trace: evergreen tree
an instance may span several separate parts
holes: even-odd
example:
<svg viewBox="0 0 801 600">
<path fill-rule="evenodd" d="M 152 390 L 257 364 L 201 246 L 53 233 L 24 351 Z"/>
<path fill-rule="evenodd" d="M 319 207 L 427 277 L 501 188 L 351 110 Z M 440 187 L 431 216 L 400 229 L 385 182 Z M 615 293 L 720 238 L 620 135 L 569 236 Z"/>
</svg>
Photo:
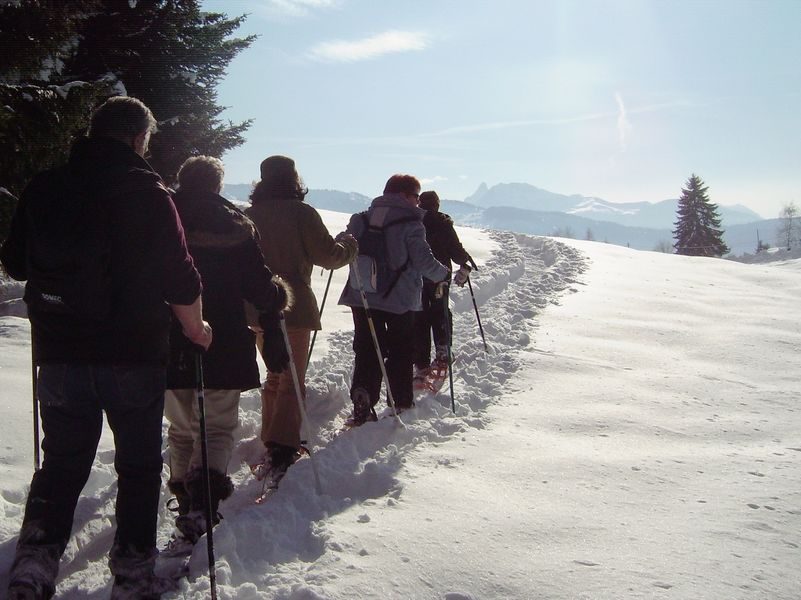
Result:
<svg viewBox="0 0 801 600">
<path fill-rule="evenodd" d="M 75 83 L 65 86 L 10 85 L 0 83 L 0 187 L 4 187 L 18 197 L 31 177 L 38 172 L 66 162 L 71 142 L 85 131 L 92 108 L 114 93 L 115 80 L 110 78 L 91 83 Z M 0 240 L 6 236 L 0 232 Z"/>
<path fill-rule="evenodd" d="M 151 108 L 159 124 L 159 131 L 151 140 L 151 164 L 170 184 L 185 159 L 192 155 L 203 154 L 219 157 L 226 151 L 244 143 L 243 134 L 252 122 L 224 123 L 218 118 L 224 107 L 218 106 L 216 88 L 231 60 L 252 43 L 255 37 L 231 38 L 231 34 L 241 25 L 245 16 L 229 19 L 223 13 L 201 13 L 198 0 L 100 0 L 101 9 L 85 21 L 81 31 L 82 38 L 73 56 L 65 62 L 64 75 L 67 79 L 92 80 L 109 72 L 123 83 L 128 95 L 138 98 Z"/>
<path fill-rule="evenodd" d="M 63 60 L 77 45 L 77 32 L 90 14 L 97 9 L 97 0 L 22 0 L 0 5 L 0 142 L 0 186 L 11 193 L 3 196 L 1 212 L 4 216 L 15 203 L 14 195 L 18 196 L 29 179 L 37 172 L 65 161 L 71 141 L 85 129 L 91 109 L 104 98 L 113 94 L 115 81 L 105 78 L 99 81 L 62 86 L 48 85 L 51 77 L 63 67 Z M 5 238 L 7 230 L 6 220 L 0 216 L 0 240 Z"/>
<path fill-rule="evenodd" d="M 63 60 L 77 46 L 79 30 L 84 20 L 99 8 L 99 0 L 20 0 L 15 2 L 0 2 L 0 82 L 8 84 L 25 83 L 31 84 L 48 82 L 51 74 L 63 68 Z"/>
<path fill-rule="evenodd" d="M 799 218 L 799 213 L 798 209 L 794 203 L 791 202 L 784 205 L 779 215 L 779 225 L 777 231 L 778 240 L 777 245 L 785 245 L 788 251 L 792 249 L 792 244 L 797 242 L 798 238 L 798 231 L 799 227 L 797 222 Z"/>
<path fill-rule="evenodd" d="M 717 205 L 711 202 L 707 194 L 708 188 L 700 177 L 692 173 L 686 184 L 678 203 L 676 228 L 673 232 L 675 242 L 674 247 L 677 254 L 696 256 L 715 256 L 719 257 L 730 252 L 722 237 L 723 233 Z"/>
<path fill-rule="evenodd" d="M 0 137 L 0 185 L 17 196 L 34 173 L 65 161 L 71 141 L 84 132 L 91 110 L 109 96 L 122 93 L 139 98 L 153 110 L 161 130 L 151 140 L 151 163 L 170 183 L 181 163 L 189 156 L 201 153 L 219 157 L 227 150 L 240 145 L 250 122 L 222 123 L 218 116 L 225 109 L 216 104 L 216 87 L 233 57 L 252 43 L 254 36 L 239 39 L 230 37 L 246 17 L 228 19 L 224 14 L 200 12 L 198 0 L 20 0 L 0 6 Z"/>
</svg>

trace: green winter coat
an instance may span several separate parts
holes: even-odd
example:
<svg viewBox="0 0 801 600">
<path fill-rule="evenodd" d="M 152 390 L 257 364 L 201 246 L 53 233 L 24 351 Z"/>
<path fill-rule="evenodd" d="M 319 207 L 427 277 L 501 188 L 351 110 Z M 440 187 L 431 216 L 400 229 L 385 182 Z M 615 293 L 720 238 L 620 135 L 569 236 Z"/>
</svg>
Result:
<svg viewBox="0 0 801 600">
<path fill-rule="evenodd" d="M 337 242 L 332 238 L 317 211 L 299 199 L 269 198 L 253 205 L 244 211 L 255 224 L 261 238 L 259 242 L 267 266 L 274 274 L 283 278 L 294 298 L 291 308 L 284 312 L 288 327 L 316 330 L 321 329 L 319 310 L 311 285 L 311 275 L 314 265 L 329 269 L 339 268 L 351 262 L 357 253 L 356 243 Z"/>
</svg>

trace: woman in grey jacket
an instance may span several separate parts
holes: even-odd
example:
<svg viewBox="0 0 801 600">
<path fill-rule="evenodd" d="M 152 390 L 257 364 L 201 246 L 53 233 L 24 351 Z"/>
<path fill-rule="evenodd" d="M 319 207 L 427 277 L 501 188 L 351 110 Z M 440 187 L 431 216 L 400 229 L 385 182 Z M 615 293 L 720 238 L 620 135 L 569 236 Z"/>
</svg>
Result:
<svg viewBox="0 0 801 600">
<path fill-rule="evenodd" d="M 422 276 L 436 283 L 448 279 L 449 270 L 435 259 L 427 242 L 422 221 L 425 212 L 418 207 L 421 184 L 412 175 L 393 175 L 387 182 L 382 196 L 375 199 L 366 213 L 360 213 L 352 216 L 346 231 L 359 240 L 368 227 L 384 228 L 387 261 L 396 272 L 388 291 L 366 291 L 366 297 L 385 365 L 396 410 L 402 410 L 413 407 L 412 373 L 413 355 L 413 326 L 414 312 L 421 309 Z M 374 408 L 380 396 L 382 374 L 354 271 L 357 263 L 351 263 L 351 276 L 340 297 L 339 304 L 351 307 L 354 321 L 354 341 L 355 363 L 350 394 L 354 405 L 352 424 L 359 425 L 376 418 Z"/>
</svg>

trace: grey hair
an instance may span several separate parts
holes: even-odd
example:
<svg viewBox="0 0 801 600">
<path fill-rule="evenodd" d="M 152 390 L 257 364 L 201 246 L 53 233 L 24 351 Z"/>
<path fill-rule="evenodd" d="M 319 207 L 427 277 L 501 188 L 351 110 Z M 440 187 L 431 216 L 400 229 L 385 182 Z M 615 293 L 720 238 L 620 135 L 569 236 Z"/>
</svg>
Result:
<svg viewBox="0 0 801 600">
<path fill-rule="evenodd" d="M 202 156 L 191 157 L 182 164 L 177 175 L 179 189 L 183 190 L 204 191 L 218 192 L 222 185 L 224 174 L 224 166 L 221 160 L 210 156 L 200 155 Z"/>
<path fill-rule="evenodd" d="M 142 102 L 136 98 L 124 96 L 116 96 L 110 98 L 94 111 L 91 117 L 88 135 L 93 138 L 100 137 L 108 137 L 127 142 L 132 138 L 144 132 L 153 134 L 157 129 L 157 122 L 149 108 Z"/>
</svg>

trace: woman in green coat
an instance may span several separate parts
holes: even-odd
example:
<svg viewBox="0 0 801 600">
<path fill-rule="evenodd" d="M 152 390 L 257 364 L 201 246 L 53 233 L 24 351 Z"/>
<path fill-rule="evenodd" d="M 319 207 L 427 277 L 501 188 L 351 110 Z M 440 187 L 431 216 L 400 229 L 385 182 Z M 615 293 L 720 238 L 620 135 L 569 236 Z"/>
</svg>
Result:
<svg viewBox="0 0 801 600">
<path fill-rule="evenodd" d="M 260 167 L 261 177 L 250 197 L 252 206 L 245 211 L 255 224 L 260 235 L 260 244 L 266 264 L 273 273 L 281 278 L 293 299 L 291 307 L 283 313 L 302 394 L 305 399 L 305 375 L 311 331 L 321 329 L 319 309 L 311 285 L 311 274 L 315 265 L 334 270 L 350 263 L 357 254 L 357 241 L 345 233 L 332 238 L 317 211 L 303 201 L 309 190 L 304 186 L 292 159 L 284 156 L 271 156 L 263 161 Z M 267 449 L 262 474 L 278 480 L 299 456 L 301 419 L 290 368 L 278 373 L 269 371 L 262 392 L 262 425 L 261 438 Z"/>
</svg>

